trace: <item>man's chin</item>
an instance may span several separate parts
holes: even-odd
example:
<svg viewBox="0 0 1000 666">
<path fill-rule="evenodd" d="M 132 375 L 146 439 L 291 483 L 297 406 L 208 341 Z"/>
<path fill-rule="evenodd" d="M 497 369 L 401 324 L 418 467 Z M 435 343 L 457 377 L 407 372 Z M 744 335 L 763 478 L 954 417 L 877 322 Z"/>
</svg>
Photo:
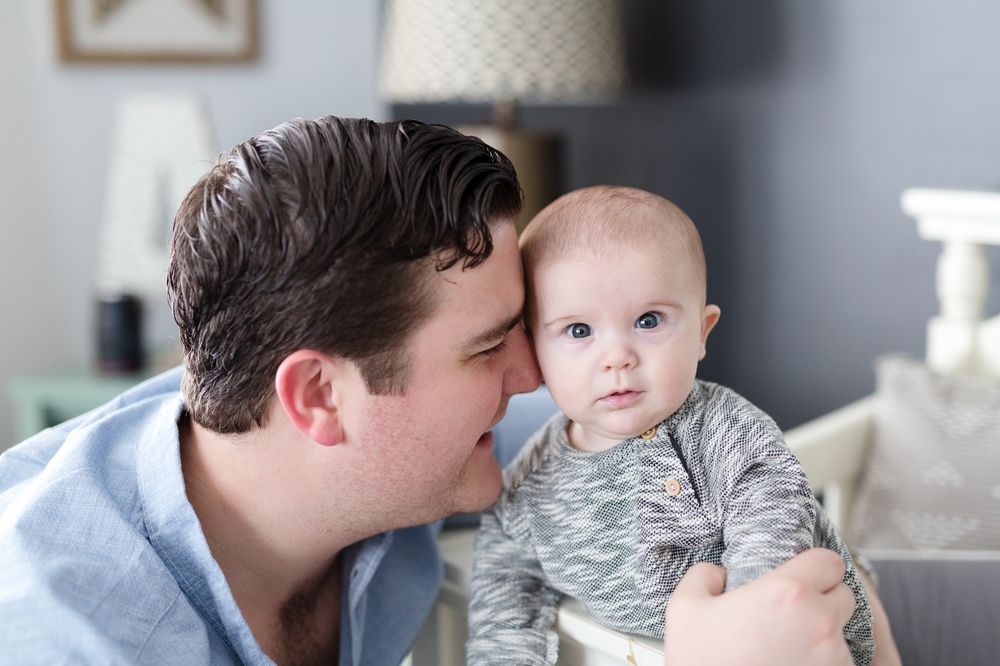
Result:
<svg viewBox="0 0 1000 666">
<path fill-rule="evenodd" d="M 492 493 L 487 496 L 483 496 L 474 501 L 471 501 L 457 511 L 463 513 L 475 513 L 483 511 L 487 509 L 493 505 L 499 495 L 500 489 L 498 486 L 496 492 Z"/>
<path fill-rule="evenodd" d="M 474 513 L 484 510 L 492 505 L 499 495 L 502 487 L 502 475 L 499 465 L 491 451 L 488 451 L 489 461 L 484 459 L 474 475 L 469 475 L 459 487 L 454 496 L 454 504 L 452 513 Z M 470 459 L 470 463 L 478 462 Z M 468 467 L 466 471 L 472 471 Z"/>
</svg>

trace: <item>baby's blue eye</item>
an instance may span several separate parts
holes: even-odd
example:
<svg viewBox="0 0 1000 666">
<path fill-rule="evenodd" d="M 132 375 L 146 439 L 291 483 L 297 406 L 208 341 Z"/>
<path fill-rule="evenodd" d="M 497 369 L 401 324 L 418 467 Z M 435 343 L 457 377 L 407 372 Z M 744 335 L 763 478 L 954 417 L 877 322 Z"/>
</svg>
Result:
<svg viewBox="0 0 1000 666">
<path fill-rule="evenodd" d="M 577 323 L 570 326 L 568 331 L 572 338 L 579 339 L 586 338 L 592 334 L 592 330 L 589 325 L 581 323 Z"/>
<path fill-rule="evenodd" d="M 651 312 L 647 312 L 639 317 L 636 322 L 636 327 L 642 329 L 651 329 L 655 328 L 663 321 L 663 317 L 661 315 Z"/>
</svg>

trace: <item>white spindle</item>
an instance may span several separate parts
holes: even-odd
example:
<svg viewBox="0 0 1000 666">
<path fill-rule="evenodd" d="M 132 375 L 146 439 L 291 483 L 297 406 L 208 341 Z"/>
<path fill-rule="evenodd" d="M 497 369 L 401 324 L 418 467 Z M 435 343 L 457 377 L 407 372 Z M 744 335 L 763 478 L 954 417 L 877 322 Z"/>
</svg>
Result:
<svg viewBox="0 0 1000 666">
<path fill-rule="evenodd" d="M 990 270 L 984 249 L 985 244 L 1000 244 L 1000 197 L 999 193 L 917 189 L 908 189 L 901 196 L 901 204 L 904 211 L 917 219 L 919 235 L 924 239 L 942 241 L 943 249 L 937 265 L 937 292 L 940 303 L 940 314 L 929 321 L 927 335 L 927 363 L 932 369 L 944 373 L 986 374 L 1000 376 L 1000 318 L 983 322 L 983 307 L 989 292 Z"/>
</svg>

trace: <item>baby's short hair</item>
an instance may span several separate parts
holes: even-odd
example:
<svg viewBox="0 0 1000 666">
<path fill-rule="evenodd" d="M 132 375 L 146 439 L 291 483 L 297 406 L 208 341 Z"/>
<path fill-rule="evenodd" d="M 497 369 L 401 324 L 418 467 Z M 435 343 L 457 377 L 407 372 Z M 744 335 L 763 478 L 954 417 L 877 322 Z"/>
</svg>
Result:
<svg viewBox="0 0 1000 666">
<path fill-rule="evenodd" d="M 644 250 L 652 248 L 677 249 L 688 259 L 694 285 L 699 288 L 704 301 L 707 280 L 705 259 L 699 233 L 690 218 L 677 206 L 661 196 L 636 188 L 601 185 L 575 190 L 559 198 L 536 215 L 521 235 L 520 246 L 524 267 L 529 279 L 535 267 L 544 262 L 556 262 L 579 250 L 598 252 L 604 248 L 625 245 Z"/>
</svg>

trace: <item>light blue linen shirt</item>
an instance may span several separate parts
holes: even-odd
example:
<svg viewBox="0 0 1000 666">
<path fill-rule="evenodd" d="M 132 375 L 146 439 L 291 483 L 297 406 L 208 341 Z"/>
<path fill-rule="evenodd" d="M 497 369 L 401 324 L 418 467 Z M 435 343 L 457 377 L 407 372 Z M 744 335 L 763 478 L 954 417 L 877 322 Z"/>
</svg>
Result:
<svg viewBox="0 0 1000 666">
<path fill-rule="evenodd" d="M 141 384 L 105 406 L 35 436 L 0 455 L 0 664 L 144 664 L 148 663 L 219 664 L 273 664 L 262 651 L 238 609 L 224 575 L 211 554 L 196 515 L 187 499 L 180 463 L 177 421 L 183 407 L 179 392 L 182 369 L 175 369 Z M 433 526 L 419 526 L 374 536 L 345 550 L 339 666 L 398 665 L 412 645 L 436 597 L 443 572 Z"/>
</svg>

